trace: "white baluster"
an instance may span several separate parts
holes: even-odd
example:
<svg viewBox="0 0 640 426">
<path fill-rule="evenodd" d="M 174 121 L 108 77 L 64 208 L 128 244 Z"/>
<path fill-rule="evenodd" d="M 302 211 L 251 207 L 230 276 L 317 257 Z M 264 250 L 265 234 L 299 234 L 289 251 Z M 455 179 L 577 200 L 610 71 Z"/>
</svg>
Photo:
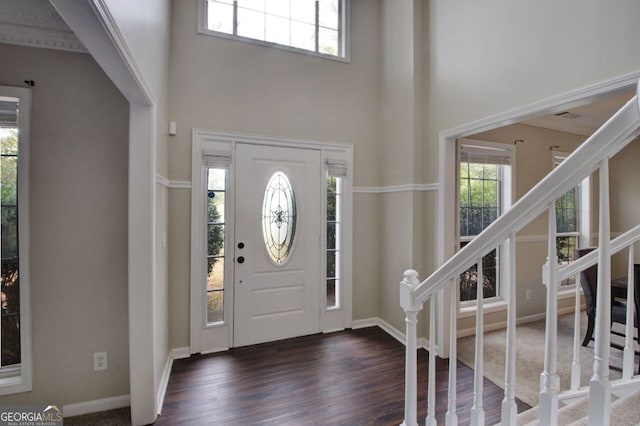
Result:
<svg viewBox="0 0 640 426">
<path fill-rule="evenodd" d="M 413 289 L 419 284 L 418 277 L 418 273 L 414 270 L 407 270 L 404 274 L 404 278 L 400 284 L 400 301 L 401 307 L 405 310 L 406 334 L 406 355 L 405 378 L 405 417 L 402 426 L 417 426 L 417 323 L 417 317 L 418 313 L 422 308 L 422 303 L 416 304 L 413 295 Z"/>
<path fill-rule="evenodd" d="M 517 408 L 515 400 L 516 372 L 516 270 L 516 236 L 513 232 L 509 237 L 508 244 L 508 249 L 506 254 L 507 276 L 506 282 L 508 286 L 508 300 L 506 348 L 505 373 L 505 385 L 504 398 L 502 402 L 501 421 L 501 425 L 516 425 Z"/>
<path fill-rule="evenodd" d="M 559 382 L 557 374 L 557 275 L 558 265 L 556 247 L 556 214 L 555 201 L 548 208 L 548 265 L 546 269 L 548 275 L 546 280 L 547 284 L 547 303 L 546 318 L 544 370 L 541 375 L 539 425 L 557 425 L 558 400 Z"/>
<path fill-rule="evenodd" d="M 580 386 L 581 375 L 580 354 L 580 335 L 581 327 L 580 329 L 581 315 L 581 296 L 579 280 L 580 279 L 579 275 L 575 275 L 575 291 L 574 314 L 574 330 L 573 353 L 573 358 L 571 368 L 571 390 L 577 390 Z"/>
<path fill-rule="evenodd" d="M 475 356 L 474 373 L 474 394 L 473 405 L 471 411 L 471 425 L 484 426 L 483 393 L 483 319 L 483 272 L 482 257 L 477 262 L 477 299 L 476 322 Z"/>
<path fill-rule="evenodd" d="M 435 398 L 436 394 L 435 387 L 436 378 L 435 373 L 436 360 L 435 341 L 436 337 L 435 333 L 436 311 L 436 298 L 432 297 L 429 304 L 430 312 L 429 339 L 428 376 L 427 393 L 427 417 L 425 423 L 426 426 L 437 426 L 437 423 L 435 415 Z"/>
<path fill-rule="evenodd" d="M 627 306 L 625 332 L 625 344 L 623 354 L 623 379 L 629 379 L 634 375 L 635 359 L 635 354 L 633 337 L 635 329 L 634 325 L 635 309 L 634 268 L 634 246 L 630 245 L 628 249 L 628 274 L 627 291 Z"/>
<path fill-rule="evenodd" d="M 593 375 L 590 382 L 589 401 L 589 410 L 588 425 L 593 426 L 605 426 L 609 424 L 610 416 L 611 387 L 609 379 L 610 329 L 611 308 L 610 231 L 609 188 L 609 175 L 608 158 L 600 162 L 599 177 L 599 247 L 595 334 Z"/>
<path fill-rule="evenodd" d="M 457 354 L 457 326 L 458 294 L 454 286 L 456 281 L 452 279 L 451 306 L 450 310 L 451 314 L 450 321 L 450 349 L 449 364 L 448 387 L 448 410 L 446 414 L 446 426 L 456 426 L 458 423 L 457 412 Z"/>
</svg>

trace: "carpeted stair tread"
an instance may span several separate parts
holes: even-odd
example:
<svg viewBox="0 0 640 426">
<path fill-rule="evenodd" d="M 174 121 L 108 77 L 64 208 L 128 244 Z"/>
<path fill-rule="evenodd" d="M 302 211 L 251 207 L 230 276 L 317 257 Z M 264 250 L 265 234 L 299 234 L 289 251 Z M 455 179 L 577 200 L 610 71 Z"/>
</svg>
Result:
<svg viewBox="0 0 640 426">
<path fill-rule="evenodd" d="M 611 415 L 610 424 L 618 426 L 635 426 L 640 424 L 640 391 L 636 391 L 611 403 Z M 588 421 L 586 414 L 584 417 L 570 424 L 570 426 L 580 426 L 587 425 Z"/>
<path fill-rule="evenodd" d="M 558 412 L 558 425 L 567 425 L 574 421 L 588 415 L 588 407 L 589 403 L 587 398 L 583 398 L 583 399 L 563 407 L 562 406 Z M 518 415 L 517 424 L 520 425 L 534 426 L 538 425 L 539 407 L 538 406 Z"/>
</svg>

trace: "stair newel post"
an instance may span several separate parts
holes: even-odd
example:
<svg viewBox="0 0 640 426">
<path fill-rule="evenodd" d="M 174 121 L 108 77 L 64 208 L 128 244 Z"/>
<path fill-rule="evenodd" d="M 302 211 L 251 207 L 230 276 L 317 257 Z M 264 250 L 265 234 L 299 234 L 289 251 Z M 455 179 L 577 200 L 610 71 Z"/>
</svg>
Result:
<svg viewBox="0 0 640 426">
<path fill-rule="evenodd" d="M 458 294 L 454 285 L 456 280 L 452 280 L 451 302 L 450 313 L 450 346 L 449 367 L 448 384 L 449 382 L 448 393 L 448 409 L 446 415 L 446 426 L 456 426 L 458 423 L 457 412 L 457 323 L 458 301 Z"/>
<path fill-rule="evenodd" d="M 484 426 L 485 415 L 483 407 L 483 382 L 484 378 L 483 363 L 484 318 L 483 305 L 483 285 L 484 281 L 483 272 L 483 259 L 482 257 L 477 260 L 477 280 L 476 284 L 477 290 L 476 328 L 475 345 L 474 380 L 474 394 L 473 405 L 471 409 L 471 425 Z"/>
<path fill-rule="evenodd" d="M 508 286 L 508 300 L 506 348 L 505 373 L 505 395 L 502 403 L 501 420 L 501 425 L 516 425 L 517 409 L 515 398 L 516 364 L 516 275 L 516 236 L 513 232 L 509 237 L 506 257 L 507 273 L 506 282 Z"/>
<path fill-rule="evenodd" d="M 609 173 L 608 158 L 600 162 L 599 175 L 599 217 L 598 266 L 594 355 L 593 375 L 590 382 L 589 399 L 589 410 L 588 425 L 593 426 L 609 425 L 610 415 L 611 387 L 609 376 L 611 298 L 610 216 L 609 189 Z"/>
<path fill-rule="evenodd" d="M 542 270 L 546 270 L 547 300 L 545 340 L 544 370 L 541 375 L 540 392 L 540 405 L 539 424 L 544 425 L 557 425 L 558 405 L 559 379 L 557 373 L 557 289 L 558 285 L 557 276 L 558 264 L 556 246 L 556 239 L 557 231 L 555 202 L 551 202 L 548 209 L 548 251 L 547 266 Z"/>
<path fill-rule="evenodd" d="M 406 354 L 405 377 L 405 417 L 402 426 L 417 426 L 417 316 L 422 307 L 422 303 L 415 303 L 413 291 L 419 284 L 418 277 L 418 273 L 414 270 L 408 270 L 404 272 L 404 277 L 400 284 L 400 303 L 405 312 L 406 334 Z"/>
<path fill-rule="evenodd" d="M 623 379 L 630 379 L 634 374 L 634 370 L 635 358 L 633 336 L 634 336 L 635 299 L 634 276 L 634 246 L 633 244 L 628 247 L 628 266 L 627 299 L 627 306 L 625 330 L 625 343 L 623 355 Z"/>
</svg>

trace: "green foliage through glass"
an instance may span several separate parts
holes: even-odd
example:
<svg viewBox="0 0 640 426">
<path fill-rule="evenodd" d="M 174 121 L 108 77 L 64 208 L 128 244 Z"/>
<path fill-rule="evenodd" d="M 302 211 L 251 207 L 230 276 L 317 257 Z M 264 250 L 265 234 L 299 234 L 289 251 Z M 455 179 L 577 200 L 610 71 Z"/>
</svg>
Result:
<svg viewBox="0 0 640 426">
<path fill-rule="evenodd" d="M 19 239 L 18 216 L 18 132 L 16 128 L 0 128 L 1 162 L 0 166 L 1 176 L 0 202 L 1 216 L 1 245 L 2 267 L 1 297 L 0 301 L 1 307 L 1 337 L 0 366 L 14 365 L 21 362 L 20 333 Z"/>
<path fill-rule="evenodd" d="M 224 320 L 224 273 L 225 223 L 226 177 L 226 170 L 210 168 L 207 172 L 207 191 L 206 195 L 207 205 L 207 323 L 216 323 Z"/>
</svg>

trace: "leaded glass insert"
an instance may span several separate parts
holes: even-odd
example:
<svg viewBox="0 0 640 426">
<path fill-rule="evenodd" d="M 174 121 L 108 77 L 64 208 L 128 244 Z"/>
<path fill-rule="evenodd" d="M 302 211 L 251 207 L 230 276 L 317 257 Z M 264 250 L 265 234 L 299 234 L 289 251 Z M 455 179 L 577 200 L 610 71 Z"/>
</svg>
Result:
<svg viewBox="0 0 640 426">
<path fill-rule="evenodd" d="M 288 176 L 283 171 L 277 171 L 272 176 L 269 181 L 265 190 L 262 212 L 262 226 L 264 243 L 271 260 L 278 265 L 284 263 L 290 253 L 294 240 L 297 220 L 295 194 Z"/>
</svg>

